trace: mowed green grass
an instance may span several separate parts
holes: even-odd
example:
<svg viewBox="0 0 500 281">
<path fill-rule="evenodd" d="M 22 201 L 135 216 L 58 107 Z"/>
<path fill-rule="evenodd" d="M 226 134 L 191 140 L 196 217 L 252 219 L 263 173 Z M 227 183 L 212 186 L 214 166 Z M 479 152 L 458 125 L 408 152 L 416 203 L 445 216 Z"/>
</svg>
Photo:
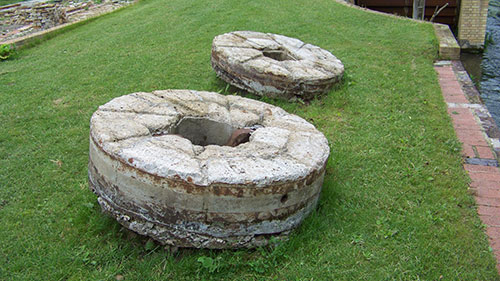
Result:
<svg viewBox="0 0 500 281">
<path fill-rule="evenodd" d="M 3 6 L 16 3 L 25 1 L 27 0 L 0 0 L 0 6 Z"/>
<path fill-rule="evenodd" d="M 145 0 L 122 11 L 100 18 L 29 49 L 22 50 L 17 59 L 0 62 L 0 280 L 114 280 L 117 276 L 129 280 L 257 280 L 490 280 L 498 279 L 494 260 L 468 188 L 467 177 L 461 166 L 460 147 L 455 137 L 432 65 L 437 51 L 432 26 L 368 13 L 343 6 L 329 0 L 250 1 L 216 0 L 209 1 Z M 134 92 L 173 88 L 218 91 L 234 95 L 237 90 L 220 81 L 210 67 L 211 41 L 215 35 L 235 30 L 251 30 L 284 34 L 319 46 L 330 51 L 343 61 L 346 70 L 343 84 L 309 105 L 264 99 L 308 120 L 324 133 L 330 142 L 331 152 L 319 207 L 292 235 L 290 240 L 274 248 L 217 251 L 186 249 L 173 253 L 124 231 L 117 222 L 101 214 L 96 198 L 87 188 L 89 118 L 98 107 L 115 97 Z"/>
</svg>

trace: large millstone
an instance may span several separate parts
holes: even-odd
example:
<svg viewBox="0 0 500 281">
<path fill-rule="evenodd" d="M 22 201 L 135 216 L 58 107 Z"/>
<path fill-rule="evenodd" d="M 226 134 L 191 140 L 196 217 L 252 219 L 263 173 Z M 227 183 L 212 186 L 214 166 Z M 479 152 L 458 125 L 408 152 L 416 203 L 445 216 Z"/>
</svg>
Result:
<svg viewBox="0 0 500 281">
<path fill-rule="evenodd" d="M 93 114 L 90 124 L 89 181 L 90 188 L 97 194 L 102 209 L 113 216 L 119 223 L 136 232 L 149 236 L 163 244 L 185 247 L 223 248 L 252 247 L 266 244 L 271 236 L 283 238 L 304 219 L 316 205 L 321 191 L 329 149 L 327 139 L 315 127 L 301 118 L 272 105 L 236 96 L 224 96 L 215 93 L 183 90 L 167 90 L 148 93 L 136 93 L 118 97 L 103 105 Z M 235 135 L 235 130 L 254 126 L 250 138 L 234 147 L 224 145 Z"/>
<path fill-rule="evenodd" d="M 275 34 L 246 31 L 236 31 L 217 36 L 213 39 L 211 60 L 212 66 L 219 77 L 230 84 L 253 93 L 266 96 L 286 99 L 299 98 L 306 100 L 311 99 L 318 95 L 328 92 L 343 77 L 344 67 L 342 62 L 329 52 L 319 47 L 305 43 L 297 39 Z"/>
</svg>

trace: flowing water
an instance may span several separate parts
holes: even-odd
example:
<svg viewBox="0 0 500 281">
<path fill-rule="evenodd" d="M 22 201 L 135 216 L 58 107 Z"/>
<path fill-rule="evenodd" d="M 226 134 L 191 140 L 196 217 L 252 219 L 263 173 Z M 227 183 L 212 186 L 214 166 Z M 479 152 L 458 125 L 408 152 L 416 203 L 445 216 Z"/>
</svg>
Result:
<svg viewBox="0 0 500 281">
<path fill-rule="evenodd" d="M 461 53 L 462 62 L 474 81 L 478 84 L 482 100 L 492 115 L 498 127 L 500 127 L 500 0 L 490 0 L 489 6 L 486 37 L 485 44 L 485 49 L 482 55 L 482 61 L 480 55 Z"/>
</svg>

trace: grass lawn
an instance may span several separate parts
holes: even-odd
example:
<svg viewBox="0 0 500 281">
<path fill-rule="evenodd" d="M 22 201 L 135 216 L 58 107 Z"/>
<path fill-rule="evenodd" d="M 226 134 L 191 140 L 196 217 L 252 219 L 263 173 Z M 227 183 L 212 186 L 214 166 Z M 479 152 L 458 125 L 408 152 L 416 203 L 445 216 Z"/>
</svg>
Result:
<svg viewBox="0 0 500 281">
<path fill-rule="evenodd" d="M 207 1 L 143 0 L 136 5 L 93 21 L 29 49 L 22 50 L 17 59 L 0 62 L 0 280 L 113 280 L 119 274 L 126 280 L 241 279 L 312 280 L 498 280 L 494 260 L 468 188 L 467 177 L 461 166 L 460 147 L 455 137 L 432 65 L 437 51 L 432 26 L 368 13 L 342 6 L 331 0 L 248 1 L 218 0 Z M 329 50 L 344 62 L 346 71 L 343 85 L 309 105 L 262 99 L 307 119 L 326 135 L 331 145 L 331 154 L 319 207 L 293 234 L 290 240 L 272 249 L 212 251 L 187 249 L 171 253 L 141 237 L 130 235 L 113 220 L 101 214 L 95 197 L 87 188 L 89 118 L 98 106 L 117 96 L 139 91 L 174 88 L 220 91 L 230 94 L 237 92 L 218 79 L 210 66 L 211 41 L 215 35 L 236 30 L 250 30 L 278 33 L 297 38 Z"/>
<path fill-rule="evenodd" d="M 27 0 L 0 0 L 0 6 L 3 6 L 16 3 L 25 1 Z"/>
</svg>

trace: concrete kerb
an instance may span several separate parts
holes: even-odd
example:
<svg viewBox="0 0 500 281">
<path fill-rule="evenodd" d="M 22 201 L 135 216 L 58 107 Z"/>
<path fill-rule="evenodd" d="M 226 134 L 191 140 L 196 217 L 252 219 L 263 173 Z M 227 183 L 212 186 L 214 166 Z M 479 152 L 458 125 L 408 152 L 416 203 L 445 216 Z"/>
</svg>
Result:
<svg viewBox="0 0 500 281">
<path fill-rule="evenodd" d="M 136 4 L 140 0 L 134 0 L 131 4 L 118 8 L 112 11 L 102 13 L 88 18 L 73 22 L 67 23 L 53 27 L 48 29 L 33 33 L 17 38 L 5 41 L 0 41 L 0 45 L 14 45 L 18 50 L 31 47 L 36 45 L 46 40 L 48 40 L 58 35 L 74 29 L 85 24 L 87 24 L 101 17 L 115 13 Z"/>
</svg>

